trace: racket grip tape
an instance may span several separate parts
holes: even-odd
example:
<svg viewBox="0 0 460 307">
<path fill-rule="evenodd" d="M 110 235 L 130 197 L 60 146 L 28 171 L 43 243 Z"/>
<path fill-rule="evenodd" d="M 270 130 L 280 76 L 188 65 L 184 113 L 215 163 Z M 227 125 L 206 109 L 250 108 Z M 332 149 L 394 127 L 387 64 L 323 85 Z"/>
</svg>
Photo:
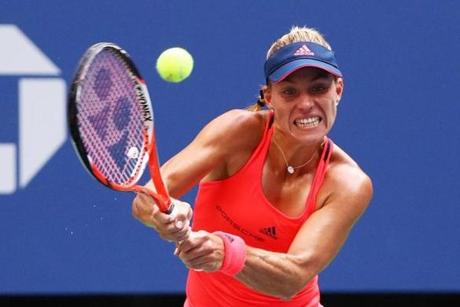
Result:
<svg viewBox="0 0 460 307">
<path fill-rule="evenodd" d="M 173 211 L 174 207 L 174 203 L 170 198 L 155 192 L 145 187 L 140 187 L 135 191 L 140 192 L 141 192 L 150 196 L 154 201 L 163 213 L 169 214 Z"/>
<path fill-rule="evenodd" d="M 225 274 L 230 276 L 234 276 L 242 270 L 245 264 L 247 247 L 244 241 L 241 237 L 227 233 L 219 231 L 213 233 L 218 236 L 223 240 L 224 246 L 224 259 L 221 267 L 219 271 Z"/>
</svg>

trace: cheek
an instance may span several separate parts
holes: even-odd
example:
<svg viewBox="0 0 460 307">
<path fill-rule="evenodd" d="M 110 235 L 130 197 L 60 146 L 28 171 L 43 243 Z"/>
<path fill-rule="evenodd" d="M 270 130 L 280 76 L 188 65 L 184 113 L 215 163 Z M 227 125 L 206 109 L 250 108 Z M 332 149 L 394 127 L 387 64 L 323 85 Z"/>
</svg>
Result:
<svg viewBox="0 0 460 307">
<path fill-rule="evenodd" d="M 275 109 L 274 111 L 275 119 L 276 124 L 280 127 L 282 127 L 287 128 L 289 125 L 289 115 L 287 112 L 283 112 L 283 111 L 279 109 Z"/>
<path fill-rule="evenodd" d="M 272 105 L 274 113 L 274 124 L 284 131 L 288 131 L 291 129 L 290 126 L 290 110 L 279 105 L 273 104 L 275 105 Z"/>
<path fill-rule="evenodd" d="M 337 107 L 334 102 L 334 105 L 332 109 L 332 115 L 330 119 L 331 124 L 333 124 L 335 122 L 337 115 Z"/>
<path fill-rule="evenodd" d="M 277 97 L 272 97 L 273 99 L 270 104 L 271 109 L 273 109 L 277 117 L 285 117 L 288 109 L 286 104 L 281 103 L 280 101 L 275 98 Z"/>
<path fill-rule="evenodd" d="M 328 122 L 329 126 L 333 124 L 336 118 L 337 114 L 337 107 L 336 100 L 333 100 L 329 102 L 328 101 L 326 109 L 324 110 L 326 114 L 327 120 L 327 124 Z"/>
</svg>

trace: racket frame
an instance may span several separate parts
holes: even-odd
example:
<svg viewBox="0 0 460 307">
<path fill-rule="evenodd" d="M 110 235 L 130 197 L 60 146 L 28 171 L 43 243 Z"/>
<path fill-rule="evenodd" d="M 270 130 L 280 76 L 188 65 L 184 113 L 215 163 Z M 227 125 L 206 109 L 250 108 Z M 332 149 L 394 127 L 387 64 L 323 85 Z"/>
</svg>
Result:
<svg viewBox="0 0 460 307">
<path fill-rule="evenodd" d="M 69 91 L 68 100 L 68 123 L 72 141 L 74 148 L 86 170 L 98 181 L 107 187 L 118 191 L 143 193 L 151 196 L 158 205 L 161 211 L 166 213 L 170 213 L 174 207 L 161 176 L 160 167 L 156 143 L 154 124 L 154 116 L 150 98 L 146 84 L 140 73 L 128 53 L 120 47 L 113 43 L 107 42 L 101 42 L 95 44 L 88 48 L 80 61 Z M 85 147 L 80 134 L 77 105 L 80 98 L 81 84 L 85 77 L 90 66 L 94 59 L 98 54 L 108 48 L 119 57 L 126 65 L 130 75 L 135 84 L 137 101 L 142 106 L 139 106 L 144 112 L 143 124 L 144 140 L 143 144 L 145 153 L 136 166 L 137 170 L 135 175 L 125 184 L 121 184 L 108 180 L 92 161 L 90 156 Z M 148 188 L 137 184 L 145 169 L 147 163 L 149 170 L 156 192 Z"/>
</svg>

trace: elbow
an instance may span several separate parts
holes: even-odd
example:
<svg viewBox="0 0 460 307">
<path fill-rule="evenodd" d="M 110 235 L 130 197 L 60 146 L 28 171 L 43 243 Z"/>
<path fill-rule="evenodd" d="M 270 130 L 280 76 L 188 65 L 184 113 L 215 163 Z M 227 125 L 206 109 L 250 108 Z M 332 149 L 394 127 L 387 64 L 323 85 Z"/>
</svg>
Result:
<svg viewBox="0 0 460 307">
<path fill-rule="evenodd" d="M 288 301 L 290 300 L 302 291 L 312 279 L 313 278 L 311 278 L 307 280 L 306 278 L 302 278 L 302 281 L 297 282 L 290 287 L 285 289 L 276 296 L 282 300 Z"/>
<path fill-rule="evenodd" d="M 289 287 L 287 287 L 281 291 L 276 295 L 279 299 L 286 301 L 289 301 L 303 289 L 305 285 L 301 286 L 302 285 L 295 286 L 297 285 L 293 285 Z"/>
<path fill-rule="evenodd" d="M 281 295 L 278 296 L 281 300 L 288 301 L 292 299 L 298 292 L 298 291 L 296 292 L 292 292 L 292 291 L 288 293 L 285 293 Z"/>
<path fill-rule="evenodd" d="M 297 268 L 296 272 L 292 275 L 291 282 L 285 282 L 283 283 L 285 286 L 281 288 L 278 297 L 283 300 L 290 300 L 305 288 L 313 279 L 319 271 L 311 268 L 317 267 L 313 265 L 313 259 L 310 259 L 306 262 L 304 257 L 297 257 Z"/>
<path fill-rule="evenodd" d="M 288 301 L 290 300 L 305 288 L 307 285 L 312 279 L 307 277 L 306 274 L 300 274 L 295 277 L 291 279 L 291 282 L 281 281 L 279 281 L 279 284 L 283 286 L 277 287 L 277 291 L 274 293 L 270 293 L 273 295 L 277 297 L 282 300 Z"/>
<path fill-rule="evenodd" d="M 307 283 L 308 282 L 303 283 L 299 282 L 294 283 L 296 284 L 292 284 L 288 287 L 285 287 L 277 296 L 281 299 L 287 301 L 291 300 L 294 296 L 296 296 L 299 292 L 303 290 Z"/>
</svg>

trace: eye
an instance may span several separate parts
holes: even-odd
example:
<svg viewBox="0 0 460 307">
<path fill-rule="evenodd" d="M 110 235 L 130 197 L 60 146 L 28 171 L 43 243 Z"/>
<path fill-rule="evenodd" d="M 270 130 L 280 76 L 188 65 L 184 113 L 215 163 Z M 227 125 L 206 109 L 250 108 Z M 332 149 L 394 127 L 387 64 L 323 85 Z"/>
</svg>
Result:
<svg viewBox="0 0 460 307">
<path fill-rule="evenodd" d="M 319 85 L 315 85 L 310 88 L 310 90 L 312 93 L 319 94 L 327 91 L 329 88 L 328 86 L 321 84 L 317 84 Z"/>
<path fill-rule="evenodd" d="M 293 96 L 297 94 L 297 90 L 295 88 L 290 87 L 282 89 L 281 93 L 283 94 L 281 95 L 288 96 Z"/>
</svg>

